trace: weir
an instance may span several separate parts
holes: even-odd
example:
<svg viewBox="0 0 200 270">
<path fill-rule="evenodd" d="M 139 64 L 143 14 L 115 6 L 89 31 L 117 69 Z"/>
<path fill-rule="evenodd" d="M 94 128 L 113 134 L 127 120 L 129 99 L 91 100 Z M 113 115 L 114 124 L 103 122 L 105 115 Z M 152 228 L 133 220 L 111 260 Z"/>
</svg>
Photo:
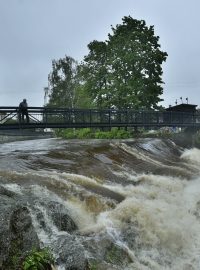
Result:
<svg viewBox="0 0 200 270">
<path fill-rule="evenodd" d="M 60 139 L 54 139 L 26 140 L 0 144 L 0 153 L 1 157 L 0 168 L 0 269 L 4 270 L 15 269 L 20 269 L 22 259 L 31 249 L 49 248 L 55 258 L 55 265 L 57 270 L 70 269 L 108 269 L 125 270 L 164 269 L 168 270 L 191 269 L 198 270 L 200 263 L 199 251 L 200 247 L 200 149 L 184 149 L 168 139 L 148 138 L 131 140 L 89 140 L 67 141 Z"/>
<path fill-rule="evenodd" d="M 84 128 L 91 127 L 95 128 L 102 127 L 167 127 L 180 127 L 198 129 L 200 126 L 200 113 L 196 111 L 194 112 L 166 111 L 152 111 L 125 109 L 118 110 L 110 109 L 74 109 L 58 108 L 36 107 L 29 107 L 28 111 L 29 117 L 29 123 L 20 121 L 20 113 L 18 107 L 0 107 L 0 130 L 18 129 L 55 128 Z"/>
</svg>

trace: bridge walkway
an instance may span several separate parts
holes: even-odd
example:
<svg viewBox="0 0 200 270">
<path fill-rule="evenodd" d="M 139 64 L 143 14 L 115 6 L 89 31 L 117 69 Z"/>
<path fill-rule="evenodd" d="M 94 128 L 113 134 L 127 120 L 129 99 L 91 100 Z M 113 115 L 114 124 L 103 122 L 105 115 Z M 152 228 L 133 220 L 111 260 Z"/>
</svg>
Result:
<svg viewBox="0 0 200 270">
<path fill-rule="evenodd" d="M 90 127 L 94 128 L 109 127 L 140 127 L 159 128 L 168 126 L 169 127 L 187 127 L 200 128 L 200 113 L 162 111 L 125 110 L 103 109 L 74 109 L 58 108 L 36 107 L 28 107 L 29 120 L 30 119 L 29 123 L 19 121 L 19 111 L 18 107 L 0 107 L 0 130 L 19 129 L 24 129 L 67 128 L 83 128 Z"/>
</svg>

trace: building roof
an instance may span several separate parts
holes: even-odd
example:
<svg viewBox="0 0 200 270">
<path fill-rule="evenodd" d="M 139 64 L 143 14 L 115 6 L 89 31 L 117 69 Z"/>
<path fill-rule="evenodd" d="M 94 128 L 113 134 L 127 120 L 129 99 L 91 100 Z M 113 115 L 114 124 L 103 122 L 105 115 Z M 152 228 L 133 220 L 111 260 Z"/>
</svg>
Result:
<svg viewBox="0 0 200 270">
<path fill-rule="evenodd" d="M 196 109 L 197 105 L 189 104 L 185 104 L 183 103 L 178 105 L 172 106 L 166 109 L 166 111 L 172 111 L 187 112 L 191 112 L 196 111 Z"/>
</svg>

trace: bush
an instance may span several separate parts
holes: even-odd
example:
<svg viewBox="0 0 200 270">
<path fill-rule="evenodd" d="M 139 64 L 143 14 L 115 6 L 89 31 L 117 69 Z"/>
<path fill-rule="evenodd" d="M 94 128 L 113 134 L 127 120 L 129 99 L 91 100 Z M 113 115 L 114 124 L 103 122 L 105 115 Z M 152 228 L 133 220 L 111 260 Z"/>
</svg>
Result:
<svg viewBox="0 0 200 270">
<path fill-rule="evenodd" d="M 77 132 L 76 134 L 77 138 L 81 139 L 86 138 L 94 138 L 94 134 L 91 130 L 90 128 L 82 128 L 84 129 L 80 129 L 75 132 Z"/>
<path fill-rule="evenodd" d="M 99 129 L 94 130 L 90 128 L 84 128 L 80 129 L 60 129 L 55 131 L 55 135 L 59 137 L 61 137 L 65 139 L 87 139 L 91 138 L 100 139 L 122 139 L 131 138 L 132 136 L 131 132 L 123 129 L 113 128 L 109 131 L 105 131 L 97 130 Z"/>
<path fill-rule="evenodd" d="M 23 262 L 23 270 L 46 270 L 51 269 L 51 264 L 55 263 L 54 262 L 54 258 L 49 249 L 45 248 L 38 251 L 34 249 L 30 252 L 28 253 Z"/>
<path fill-rule="evenodd" d="M 55 129 L 55 134 L 57 137 L 61 137 L 67 139 L 71 139 L 76 138 L 76 135 L 74 129 L 57 129 L 56 131 Z"/>
<path fill-rule="evenodd" d="M 112 128 L 111 131 L 99 131 L 95 132 L 95 138 L 100 139 L 122 139 L 131 138 L 132 136 L 130 132 L 123 129 L 120 129 L 120 130 L 117 128 Z"/>
</svg>

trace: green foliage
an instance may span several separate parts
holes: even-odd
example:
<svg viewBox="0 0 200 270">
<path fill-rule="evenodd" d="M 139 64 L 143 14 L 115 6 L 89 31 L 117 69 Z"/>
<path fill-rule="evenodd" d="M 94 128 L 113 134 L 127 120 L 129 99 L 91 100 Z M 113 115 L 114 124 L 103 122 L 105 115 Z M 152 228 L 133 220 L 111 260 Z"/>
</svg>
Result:
<svg viewBox="0 0 200 270">
<path fill-rule="evenodd" d="M 17 251 L 16 254 L 11 257 L 10 267 L 11 266 L 12 266 L 16 269 L 18 269 L 20 266 L 20 256 Z"/>
<path fill-rule="evenodd" d="M 57 129 L 55 130 L 55 134 L 57 137 L 61 137 L 67 139 L 73 139 L 75 137 L 75 133 L 73 129 Z"/>
<path fill-rule="evenodd" d="M 38 251 L 34 249 L 25 257 L 23 264 L 23 270 L 46 270 L 48 266 L 54 263 L 54 259 L 52 254 L 51 253 L 49 249 L 45 248 L 39 251 Z"/>
<path fill-rule="evenodd" d="M 91 107 L 91 100 L 85 90 L 84 85 L 81 84 L 80 79 L 78 73 L 78 63 L 72 57 L 66 56 L 58 60 L 52 60 L 52 70 L 48 76 L 49 86 L 49 103 L 46 105 L 50 107 L 54 106 L 68 108 L 73 108 L 78 107 L 83 108 L 87 108 Z"/>
<path fill-rule="evenodd" d="M 118 246 L 113 244 L 106 250 L 105 256 L 105 260 L 109 263 L 120 266 L 122 267 L 119 269 L 123 269 L 122 265 L 123 266 L 131 262 L 130 258 L 126 251 L 125 251 Z"/>
<path fill-rule="evenodd" d="M 91 261 L 93 262 L 89 262 L 88 268 L 90 269 L 88 270 L 98 270 L 98 263 L 95 261 Z"/>
<path fill-rule="evenodd" d="M 100 139 L 123 139 L 130 138 L 132 137 L 130 132 L 123 129 L 112 128 L 111 131 L 99 131 L 95 132 L 95 138 Z"/>
<path fill-rule="evenodd" d="M 67 139 L 87 139 L 91 138 L 100 139 L 120 139 L 131 138 L 132 136 L 131 132 L 123 129 L 113 128 L 109 131 L 105 131 L 93 130 L 89 128 L 84 128 L 82 129 L 61 129 L 56 131 L 56 136 L 61 137 Z"/>
<path fill-rule="evenodd" d="M 91 42 L 88 46 L 89 50 L 89 52 L 88 56 L 85 56 L 84 61 L 79 67 L 79 71 L 80 75 L 83 79 L 86 90 L 92 98 L 93 102 L 99 107 L 109 107 L 107 103 L 106 105 L 106 99 L 108 102 L 108 77 L 107 52 L 107 47 L 106 43 L 93 40 L 95 41 Z"/>
<path fill-rule="evenodd" d="M 93 133 L 90 128 L 85 128 L 78 130 L 77 134 L 76 135 L 76 136 L 78 139 L 87 138 L 93 138 L 94 137 Z"/>
<path fill-rule="evenodd" d="M 94 134 L 90 128 L 85 128 L 81 129 L 60 129 L 55 132 L 55 135 L 59 137 L 61 137 L 67 139 L 79 139 L 90 138 L 94 138 Z"/>
<path fill-rule="evenodd" d="M 92 100 L 92 98 L 87 91 L 87 89 L 86 89 L 84 84 L 79 84 L 76 88 L 76 100 L 75 107 L 78 108 L 84 108 L 82 109 L 87 108 L 85 109 L 90 108 L 90 109 L 95 108 L 95 104 Z"/>
<path fill-rule="evenodd" d="M 163 93 L 162 84 L 162 70 L 161 65 L 166 59 L 168 53 L 160 51 L 159 37 L 154 35 L 154 26 L 147 27 L 144 20 L 136 20 L 129 16 L 122 19 L 122 24 L 112 28 L 112 34 L 108 34 L 108 40 L 101 42 L 95 40 L 88 45 L 89 53 L 86 57 L 85 55 L 84 62 L 79 66 L 80 74 L 84 80 L 84 85 L 97 107 L 102 108 L 131 108 L 138 109 L 142 107 L 148 109 L 153 108 L 157 108 L 157 104 L 161 100 L 159 96 Z"/>
<path fill-rule="evenodd" d="M 83 62 L 79 65 L 72 57 L 66 56 L 61 59 L 52 61 L 52 70 L 48 76 L 50 92 L 49 93 L 50 100 L 48 106 L 53 106 L 69 108 L 113 108 L 118 109 L 122 108 L 145 109 L 159 108 L 158 103 L 161 99 L 160 97 L 163 92 L 162 83 L 162 63 L 166 60 L 167 56 L 166 52 L 161 51 L 159 43 L 159 37 L 154 34 L 154 26 L 147 26 L 145 20 L 136 20 L 129 16 L 122 17 L 122 24 L 118 24 L 114 27 L 111 27 L 112 33 L 108 33 L 108 38 L 105 42 L 95 40 L 88 44 L 89 52 L 84 58 Z"/>
<path fill-rule="evenodd" d="M 76 95 L 75 89 L 77 84 L 77 63 L 73 58 L 66 56 L 62 59 L 52 61 L 52 71 L 49 75 L 48 77 L 50 89 L 50 96 L 49 105 L 53 106 L 54 105 L 62 107 L 66 107 L 73 108 L 73 105 L 75 101 Z"/>
<path fill-rule="evenodd" d="M 121 258 L 120 249 L 119 249 L 114 246 L 112 246 L 112 248 L 107 251 L 106 256 L 106 260 L 110 263 L 114 263 L 120 259 Z"/>
</svg>

